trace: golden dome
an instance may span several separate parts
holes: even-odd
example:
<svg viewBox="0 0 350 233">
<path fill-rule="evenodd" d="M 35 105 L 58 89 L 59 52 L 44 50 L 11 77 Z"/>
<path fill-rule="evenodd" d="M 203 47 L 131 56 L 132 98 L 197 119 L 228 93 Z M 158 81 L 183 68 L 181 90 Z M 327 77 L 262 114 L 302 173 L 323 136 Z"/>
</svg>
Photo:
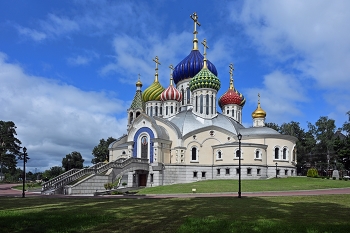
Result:
<svg viewBox="0 0 350 233">
<path fill-rule="evenodd" d="M 137 87 L 142 87 L 142 84 L 140 80 L 138 80 L 136 84 Z"/>
<path fill-rule="evenodd" d="M 260 103 L 259 101 L 257 109 L 252 113 L 252 117 L 255 118 L 265 118 L 266 116 L 266 112 L 260 107 Z"/>
</svg>

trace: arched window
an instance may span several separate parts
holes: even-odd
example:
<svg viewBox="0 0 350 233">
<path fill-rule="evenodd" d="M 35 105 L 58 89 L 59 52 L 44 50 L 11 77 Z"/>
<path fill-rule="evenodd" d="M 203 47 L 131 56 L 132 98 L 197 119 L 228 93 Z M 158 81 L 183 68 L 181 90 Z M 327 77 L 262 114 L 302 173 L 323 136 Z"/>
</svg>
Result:
<svg viewBox="0 0 350 233">
<path fill-rule="evenodd" d="M 190 104 L 190 90 L 188 87 L 186 90 L 187 94 L 186 92 L 187 96 L 187 104 Z"/>
<path fill-rule="evenodd" d="M 287 158 L 287 148 L 283 148 L 283 159 L 286 160 Z"/>
<path fill-rule="evenodd" d="M 219 149 L 217 152 L 217 159 L 222 159 L 222 153 Z"/>
<path fill-rule="evenodd" d="M 136 112 L 136 118 L 142 113 L 140 112 Z"/>
<path fill-rule="evenodd" d="M 131 124 L 133 120 L 133 112 L 130 112 L 129 119 L 129 124 Z"/>
<path fill-rule="evenodd" d="M 150 116 L 153 116 L 153 107 L 151 105 L 150 110 Z"/>
<path fill-rule="evenodd" d="M 236 150 L 235 157 L 237 159 L 239 159 L 240 155 L 240 150 Z M 242 156 L 241 157 L 242 159 Z"/>
<path fill-rule="evenodd" d="M 209 94 L 207 94 L 206 97 L 206 115 L 209 115 Z"/>
<path fill-rule="evenodd" d="M 166 106 L 166 115 L 168 115 L 168 106 Z"/>
<path fill-rule="evenodd" d="M 191 152 L 191 160 L 194 161 L 198 161 L 198 157 L 197 148 L 196 147 L 192 147 Z"/>
<path fill-rule="evenodd" d="M 279 159 L 279 147 L 275 147 L 275 159 Z"/>
<path fill-rule="evenodd" d="M 173 106 L 171 106 L 171 114 L 173 114 Z"/>
<path fill-rule="evenodd" d="M 185 96 L 184 93 L 184 89 L 181 90 L 182 98 L 182 105 L 184 105 L 184 100 Z"/>
<path fill-rule="evenodd" d="M 200 95 L 200 114 L 204 113 L 203 112 L 203 95 Z"/>
<path fill-rule="evenodd" d="M 162 107 L 160 107 L 160 115 L 162 115 Z"/>
<path fill-rule="evenodd" d="M 158 116 L 158 106 L 155 106 L 155 116 Z"/>
<path fill-rule="evenodd" d="M 232 109 L 232 117 L 234 117 L 234 109 Z"/>
<path fill-rule="evenodd" d="M 211 114 L 214 114 L 214 109 L 213 98 L 213 94 L 211 97 Z"/>
<path fill-rule="evenodd" d="M 256 150 L 255 153 L 255 159 L 261 159 L 260 152 L 260 150 Z"/>
<path fill-rule="evenodd" d="M 142 136 L 141 139 L 140 143 L 141 145 L 141 158 L 146 158 L 147 160 L 148 156 L 148 137 L 146 136 Z"/>
<path fill-rule="evenodd" d="M 196 95 L 195 100 L 195 111 L 198 112 L 198 98 Z"/>
</svg>

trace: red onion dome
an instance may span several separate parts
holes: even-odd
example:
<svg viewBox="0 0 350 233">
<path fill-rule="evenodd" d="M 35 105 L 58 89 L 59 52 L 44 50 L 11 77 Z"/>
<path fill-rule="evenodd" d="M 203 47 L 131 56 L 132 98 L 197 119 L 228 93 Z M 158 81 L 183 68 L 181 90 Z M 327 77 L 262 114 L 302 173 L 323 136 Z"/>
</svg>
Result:
<svg viewBox="0 0 350 233">
<path fill-rule="evenodd" d="M 172 100 L 181 101 L 182 97 L 180 92 L 173 86 L 173 80 L 171 77 L 170 86 L 162 92 L 160 97 L 162 101 Z"/>
<path fill-rule="evenodd" d="M 231 104 L 235 104 L 240 106 L 243 107 L 246 101 L 245 97 L 240 93 L 233 87 L 233 81 L 231 78 L 230 83 L 230 88 L 219 98 L 218 103 L 221 109 L 223 109 L 223 106 Z"/>
</svg>

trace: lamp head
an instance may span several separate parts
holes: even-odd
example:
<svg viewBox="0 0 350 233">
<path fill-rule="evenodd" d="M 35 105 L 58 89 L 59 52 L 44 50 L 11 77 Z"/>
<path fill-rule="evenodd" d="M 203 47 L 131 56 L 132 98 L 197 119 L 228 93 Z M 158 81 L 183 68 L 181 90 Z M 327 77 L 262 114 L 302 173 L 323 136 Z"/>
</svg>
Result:
<svg viewBox="0 0 350 233">
<path fill-rule="evenodd" d="M 23 151 L 25 154 L 27 150 L 26 147 L 23 147 Z"/>
<path fill-rule="evenodd" d="M 237 136 L 239 141 L 240 140 L 242 139 L 242 135 L 239 133 Z"/>
</svg>

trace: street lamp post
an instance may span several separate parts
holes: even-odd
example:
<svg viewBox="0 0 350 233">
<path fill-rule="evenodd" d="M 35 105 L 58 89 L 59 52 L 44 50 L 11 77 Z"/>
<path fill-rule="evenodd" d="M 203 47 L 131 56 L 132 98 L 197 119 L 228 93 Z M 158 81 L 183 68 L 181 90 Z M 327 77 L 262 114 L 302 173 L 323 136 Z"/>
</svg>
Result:
<svg viewBox="0 0 350 233">
<path fill-rule="evenodd" d="M 22 198 L 25 198 L 25 185 L 26 173 L 25 166 L 27 154 L 26 153 L 27 150 L 25 146 L 23 149 L 23 181 L 22 194 Z"/>
<path fill-rule="evenodd" d="M 241 142 L 242 136 L 240 133 L 236 136 L 238 136 L 239 146 L 239 185 L 238 198 L 241 198 Z"/>
<path fill-rule="evenodd" d="M 276 178 L 278 178 L 277 175 L 278 172 L 277 171 L 278 171 L 277 168 L 278 163 L 276 161 L 275 166 L 276 164 Z"/>
</svg>

